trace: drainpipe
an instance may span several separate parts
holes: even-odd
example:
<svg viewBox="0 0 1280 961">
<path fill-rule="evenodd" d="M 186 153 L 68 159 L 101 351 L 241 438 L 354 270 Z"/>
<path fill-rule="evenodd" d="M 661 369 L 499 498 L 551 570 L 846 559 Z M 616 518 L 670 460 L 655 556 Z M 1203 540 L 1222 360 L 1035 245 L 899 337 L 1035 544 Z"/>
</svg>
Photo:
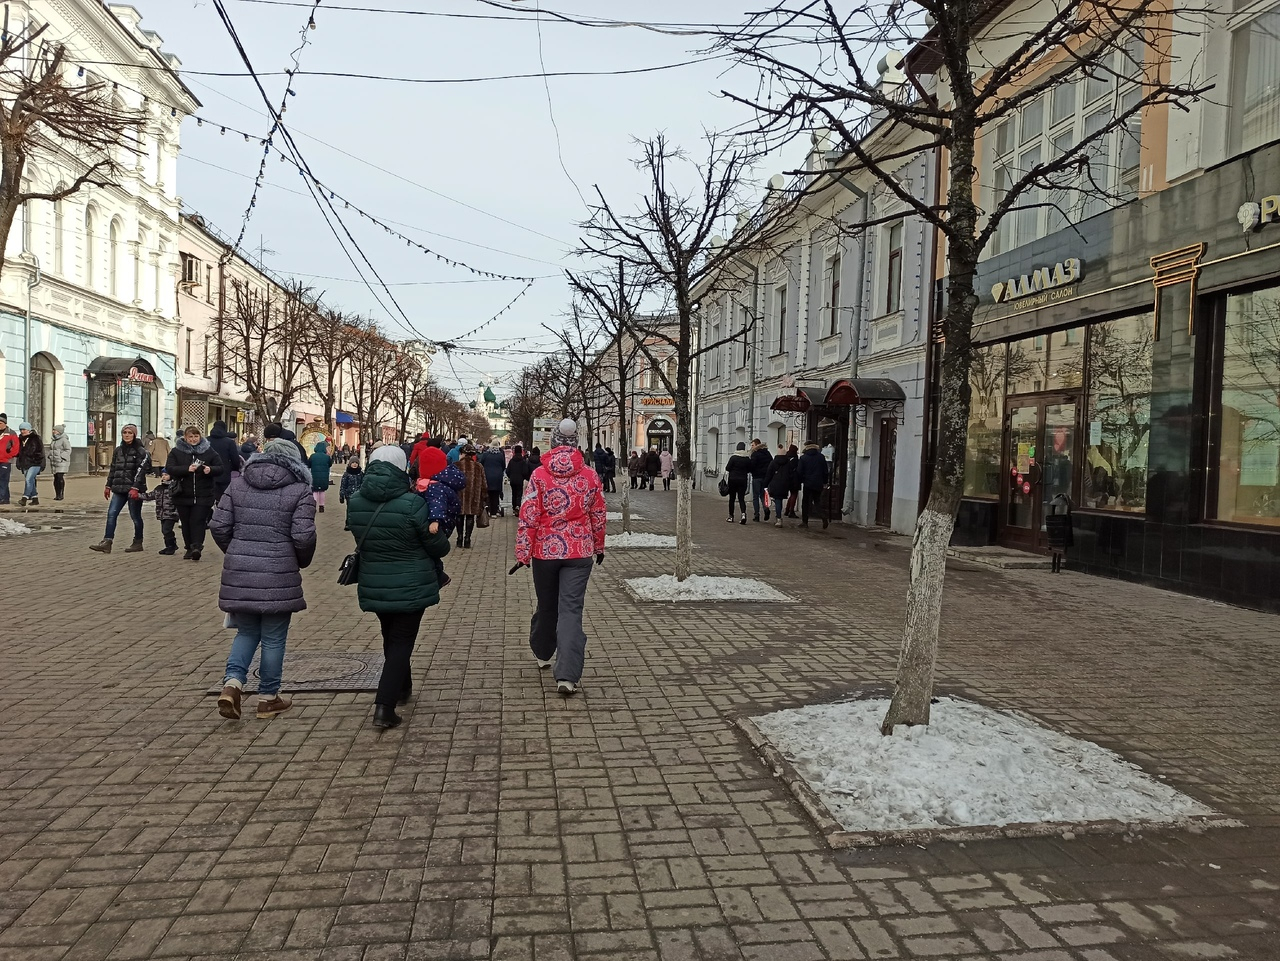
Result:
<svg viewBox="0 0 1280 961">
<path fill-rule="evenodd" d="M 935 376 L 941 345 L 935 343 L 933 333 L 938 311 L 937 275 L 938 271 L 938 238 L 935 231 L 931 231 L 933 238 L 929 276 L 927 311 L 925 365 L 925 383 L 923 399 L 923 420 L 918 511 L 923 513 L 932 484 L 933 463 L 936 458 L 936 425 L 931 417 L 935 386 Z M 940 208 L 943 165 L 941 150 L 936 150 L 934 165 L 934 209 Z"/>
<path fill-rule="evenodd" d="M 32 271 L 27 283 L 27 301 L 24 330 L 24 358 L 22 375 L 23 379 L 23 420 L 31 420 L 30 374 L 30 369 L 33 353 L 31 349 L 32 345 L 32 292 L 34 287 L 40 284 L 42 279 L 39 258 L 32 254 Z"/>
<path fill-rule="evenodd" d="M 867 231 L 864 226 L 859 247 L 854 284 L 855 298 L 852 312 L 851 329 L 851 353 L 849 374 L 850 380 L 857 379 L 859 370 L 861 329 L 863 314 L 863 290 L 867 252 Z M 847 449 L 847 477 L 842 515 L 856 524 L 855 507 L 857 456 L 857 421 L 855 411 L 850 409 Z M 866 223 L 870 215 L 869 193 L 861 190 L 848 183 L 845 177 L 840 176 L 839 183 L 860 198 L 862 205 L 862 224 Z"/>
</svg>

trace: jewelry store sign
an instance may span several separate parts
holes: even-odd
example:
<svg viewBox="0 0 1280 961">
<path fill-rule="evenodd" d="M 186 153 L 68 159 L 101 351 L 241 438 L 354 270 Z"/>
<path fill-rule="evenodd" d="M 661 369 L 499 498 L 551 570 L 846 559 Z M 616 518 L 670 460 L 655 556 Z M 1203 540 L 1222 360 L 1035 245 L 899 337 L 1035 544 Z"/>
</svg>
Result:
<svg viewBox="0 0 1280 961">
<path fill-rule="evenodd" d="M 1026 274 L 994 284 L 991 290 L 994 303 L 1018 303 L 1022 306 L 1039 306 L 1075 297 L 1078 291 L 1078 282 L 1083 278 L 1083 262 L 1078 258 L 1068 258 L 1054 265 L 1038 267 Z"/>
</svg>

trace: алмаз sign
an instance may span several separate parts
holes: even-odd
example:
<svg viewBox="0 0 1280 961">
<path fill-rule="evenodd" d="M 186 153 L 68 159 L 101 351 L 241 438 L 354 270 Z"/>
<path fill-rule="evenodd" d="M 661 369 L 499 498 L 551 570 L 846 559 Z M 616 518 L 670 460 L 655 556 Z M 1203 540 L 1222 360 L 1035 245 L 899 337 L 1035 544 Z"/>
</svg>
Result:
<svg viewBox="0 0 1280 961">
<path fill-rule="evenodd" d="M 1076 296 L 1076 283 L 1083 277 L 1083 262 L 1078 258 L 1068 258 L 1054 265 L 1035 268 L 1030 273 L 994 284 L 991 290 L 994 303 L 1007 303 L 1028 301 L 1028 306 L 1035 306 Z"/>
</svg>

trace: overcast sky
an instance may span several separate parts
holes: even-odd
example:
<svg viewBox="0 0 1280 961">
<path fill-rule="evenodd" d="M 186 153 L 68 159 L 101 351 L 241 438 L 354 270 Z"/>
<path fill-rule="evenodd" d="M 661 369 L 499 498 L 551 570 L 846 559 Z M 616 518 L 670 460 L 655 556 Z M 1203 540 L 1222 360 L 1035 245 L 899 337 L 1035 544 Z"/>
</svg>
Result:
<svg viewBox="0 0 1280 961">
<path fill-rule="evenodd" d="M 434 250 L 482 270 L 540 278 L 509 312 L 467 343 L 484 348 L 503 348 L 517 338 L 533 336 L 522 346 L 550 344 L 542 323 L 556 323 L 568 300 L 559 269 L 583 264 L 571 255 L 586 208 L 579 196 L 598 184 L 619 208 L 631 209 L 639 198 L 633 138 L 664 131 L 677 143 L 697 147 L 704 128 L 725 129 L 746 119 L 744 111 L 717 94 L 723 88 L 753 91 L 754 77 L 719 60 L 645 74 L 549 78 L 552 122 L 545 83 L 539 78 L 470 83 L 422 84 L 300 75 L 285 116 L 311 168 L 334 191 Z M 323 0 L 300 61 L 303 71 L 334 71 L 417 78 L 463 78 L 541 72 L 629 70 L 698 59 L 706 38 L 661 34 L 632 27 L 603 29 L 558 23 L 543 15 L 540 47 L 538 23 L 335 9 L 341 4 L 490 17 L 508 16 L 478 0 Z M 265 136 L 269 123 L 252 79 L 183 75 L 202 103 L 203 127 L 190 118 L 183 127 L 178 189 L 185 203 L 233 239 L 238 234 L 263 149 L 220 125 Z M 314 284 L 326 301 L 374 317 L 395 335 L 414 335 L 399 317 L 379 306 L 333 238 L 296 169 L 272 156 L 244 245 L 252 251 L 265 244 L 268 267 Z M 349 227 L 420 333 L 444 341 L 481 325 L 521 292 L 521 281 L 481 282 L 465 270 L 445 266 L 355 215 L 348 215 Z M 146 28 L 158 31 L 186 70 L 240 73 L 244 68 L 210 0 L 135 0 Z M 274 103 L 282 96 L 290 53 L 296 48 L 311 5 L 248 0 L 227 0 L 227 8 L 254 64 Z M 618 19 L 643 15 L 647 22 L 739 22 L 748 4 L 725 1 L 543 0 L 544 9 Z M 532 359 L 508 353 L 501 357 L 457 357 L 457 377 L 442 357 L 435 371 L 445 386 L 473 393 L 483 373 L 501 376 Z"/>
</svg>

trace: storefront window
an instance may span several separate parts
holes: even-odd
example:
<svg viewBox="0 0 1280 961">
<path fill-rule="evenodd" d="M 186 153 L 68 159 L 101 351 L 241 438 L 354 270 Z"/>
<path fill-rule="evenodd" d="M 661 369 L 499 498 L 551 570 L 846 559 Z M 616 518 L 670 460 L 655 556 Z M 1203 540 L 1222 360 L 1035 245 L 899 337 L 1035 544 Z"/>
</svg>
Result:
<svg viewBox="0 0 1280 961">
<path fill-rule="evenodd" d="M 1007 344 L 975 348 L 970 365 L 971 396 L 966 451 L 964 495 L 980 497 L 995 497 L 999 495 L 1001 475 L 1001 442 L 1006 373 Z"/>
<path fill-rule="evenodd" d="M 1056 331 L 1049 335 L 1050 345 L 1048 390 L 1067 390 L 1079 388 L 1083 385 L 1084 365 L 1084 347 L 1086 336 L 1086 328 L 1078 327 L 1065 330 Z"/>
<path fill-rule="evenodd" d="M 1228 297 L 1223 352 L 1217 516 L 1220 520 L 1280 526 L 1280 286 Z"/>
<path fill-rule="evenodd" d="M 1046 390 L 1048 383 L 1048 338 L 1044 334 L 1014 342 L 1009 345 L 1008 366 L 1008 394 L 1034 393 Z"/>
<path fill-rule="evenodd" d="M 1153 343 L 1153 315 L 1142 314 L 1097 324 L 1089 329 L 1090 347 L 1087 443 L 1084 476 L 1084 504 L 1091 508 L 1137 512 L 1145 512 L 1151 403 Z"/>
</svg>

